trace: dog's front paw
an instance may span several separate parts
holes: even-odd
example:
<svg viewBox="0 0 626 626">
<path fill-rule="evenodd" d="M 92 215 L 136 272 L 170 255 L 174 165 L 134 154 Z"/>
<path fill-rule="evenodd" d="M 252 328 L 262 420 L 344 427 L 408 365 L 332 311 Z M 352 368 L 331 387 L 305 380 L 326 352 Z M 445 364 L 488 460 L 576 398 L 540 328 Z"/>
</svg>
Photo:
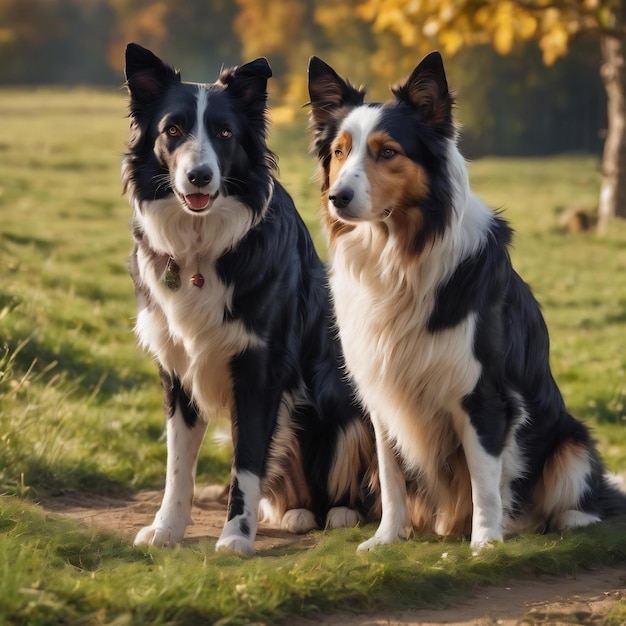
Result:
<svg viewBox="0 0 626 626">
<path fill-rule="evenodd" d="M 409 532 L 404 529 L 388 531 L 382 531 L 379 529 L 373 537 L 359 545 L 357 549 L 357 553 L 362 553 L 371 550 L 377 546 L 391 544 L 408 538 Z"/>
<path fill-rule="evenodd" d="M 223 532 L 216 544 L 216 551 L 230 551 L 245 556 L 253 556 L 255 551 L 254 548 L 254 540 L 240 535 L 231 535 L 225 536 Z"/>
<path fill-rule="evenodd" d="M 481 528 L 472 532 L 470 546 L 473 551 L 476 554 L 482 550 L 493 547 L 493 543 L 502 542 L 503 540 L 503 536 L 501 531 L 497 529 Z"/>
<path fill-rule="evenodd" d="M 335 507 L 330 509 L 326 518 L 326 529 L 347 528 L 351 528 L 357 526 L 361 520 L 359 513 L 356 511 L 347 507 Z"/>
<path fill-rule="evenodd" d="M 142 529 L 137 534 L 133 544 L 135 546 L 141 546 L 143 545 L 161 547 L 176 544 L 181 542 L 184 536 L 185 527 L 180 528 L 173 525 L 164 524 L 160 522 L 159 524 L 153 524 Z"/>
<path fill-rule="evenodd" d="M 315 518 L 312 512 L 306 509 L 291 509 L 286 512 L 283 517 L 280 525 L 281 529 L 294 534 L 303 534 L 313 530 L 317 526 Z"/>
</svg>

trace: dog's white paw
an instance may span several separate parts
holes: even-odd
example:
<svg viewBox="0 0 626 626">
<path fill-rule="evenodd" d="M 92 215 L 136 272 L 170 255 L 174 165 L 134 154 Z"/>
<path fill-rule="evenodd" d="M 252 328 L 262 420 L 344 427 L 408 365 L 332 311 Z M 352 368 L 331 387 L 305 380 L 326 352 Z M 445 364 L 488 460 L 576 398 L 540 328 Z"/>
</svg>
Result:
<svg viewBox="0 0 626 626">
<path fill-rule="evenodd" d="M 325 529 L 350 528 L 357 526 L 361 520 L 359 513 L 356 511 L 347 507 L 334 507 L 329 510 L 327 515 Z"/>
<path fill-rule="evenodd" d="M 316 528 L 317 524 L 314 516 L 312 512 L 306 509 L 291 509 L 284 514 L 280 525 L 281 529 L 294 534 L 304 534 Z"/>
<path fill-rule="evenodd" d="M 230 551 L 245 556 L 253 556 L 255 551 L 254 548 L 254 539 L 247 538 L 240 535 L 230 535 L 224 536 L 223 532 L 216 544 L 216 551 Z"/>
<path fill-rule="evenodd" d="M 169 525 L 162 522 L 142 528 L 138 533 L 135 538 L 133 545 L 138 546 L 146 545 L 160 547 L 174 545 L 181 542 L 184 536 L 185 526 L 181 527 L 174 525 Z"/>
<path fill-rule="evenodd" d="M 357 546 L 357 553 L 362 553 L 371 550 L 377 546 L 391 544 L 408 538 L 409 533 L 406 529 L 387 531 L 379 529 L 373 537 Z"/>
<path fill-rule="evenodd" d="M 476 554 L 486 548 L 492 548 L 494 543 L 503 542 L 503 537 L 502 533 L 499 529 L 481 528 L 479 529 L 473 530 L 471 538 L 470 546 L 474 552 Z"/>
<path fill-rule="evenodd" d="M 602 520 L 599 516 L 577 510 L 569 510 L 560 514 L 560 515 L 555 522 L 555 528 L 560 531 L 570 528 L 577 528 L 584 527 Z"/>
</svg>

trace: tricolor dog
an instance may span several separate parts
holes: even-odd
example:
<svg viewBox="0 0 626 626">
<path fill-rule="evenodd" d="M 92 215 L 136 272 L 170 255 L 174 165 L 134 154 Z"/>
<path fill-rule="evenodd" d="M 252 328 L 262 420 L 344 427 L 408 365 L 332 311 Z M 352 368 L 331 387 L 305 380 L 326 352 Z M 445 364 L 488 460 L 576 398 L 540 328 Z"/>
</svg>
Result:
<svg viewBox="0 0 626 626">
<path fill-rule="evenodd" d="M 382 494 L 382 520 L 374 536 L 359 547 L 363 550 L 406 537 L 410 528 L 441 534 L 471 535 L 471 545 L 477 548 L 522 530 L 545 530 L 583 526 L 626 511 L 626 497 L 614 486 L 596 452 L 587 427 L 570 415 L 550 371 L 548 331 L 532 292 L 510 265 L 509 248 L 512 232 L 507 222 L 471 192 L 466 164 L 457 147 L 450 94 L 440 54 L 432 52 L 415 69 L 407 81 L 392 90 L 393 97 L 385 103 L 365 102 L 364 95 L 317 57 L 310 60 L 309 77 L 314 150 L 320 162 L 323 210 L 330 249 L 330 283 L 346 364 L 374 424 Z M 407 496 L 406 479 L 414 480 Z"/>
</svg>

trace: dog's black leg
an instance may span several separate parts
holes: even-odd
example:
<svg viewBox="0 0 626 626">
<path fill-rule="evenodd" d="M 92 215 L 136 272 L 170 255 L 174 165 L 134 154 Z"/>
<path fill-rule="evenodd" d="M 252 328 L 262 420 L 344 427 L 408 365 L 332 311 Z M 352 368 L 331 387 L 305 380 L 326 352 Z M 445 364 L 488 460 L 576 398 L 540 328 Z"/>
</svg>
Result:
<svg viewBox="0 0 626 626">
<path fill-rule="evenodd" d="M 182 540 L 187 526 L 191 523 L 191 511 L 194 489 L 195 468 L 199 450 L 208 424 L 198 413 L 196 406 L 182 387 L 178 378 L 162 370 L 161 375 L 165 396 L 165 402 L 167 442 L 167 459 L 166 482 L 163 500 L 152 524 L 140 530 L 135 539 L 135 545 L 153 545 L 160 546 L 178 543 Z"/>
<path fill-rule="evenodd" d="M 234 454 L 227 519 L 215 549 L 231 550 L 246 555 L 253 555 L 261 494 L 261 482 L 276 421 L 282 393 L 280 386 L 270 379 L 267 352 L 250 350 L 234 358 L 231 364 L 234 394 L 233 425 Z"/>
</svg>

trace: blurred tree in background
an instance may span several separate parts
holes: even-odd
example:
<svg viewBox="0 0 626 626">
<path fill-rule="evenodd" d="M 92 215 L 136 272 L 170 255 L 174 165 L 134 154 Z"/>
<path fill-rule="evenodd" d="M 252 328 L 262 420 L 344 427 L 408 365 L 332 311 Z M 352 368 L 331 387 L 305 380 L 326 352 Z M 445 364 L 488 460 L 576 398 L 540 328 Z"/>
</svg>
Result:
<svg viewBox="0 0 626 626">
<path fill-rule="evenodd" d="M 608 126 L 602 161 L 602 183 L 599 205 L 599 231 L 605 230 L 612 216 L 626 217 L 626 9 L 624 0 L 365 0 L 359 7 L 360 15 L 371 24 L 375 32 L 392 32 L 406 49 L 428 48 L 438 44 L 451 56 L 465 46 L 488 42 L 502 55 L 510 53 L 516 42 L 534 40 L 539 43 L 546 66 L 567 54 L 570 42 L 584 35 L 592 36 L 597 40 L 601 58 L 598 68 L 606 89 Z"/>
<path fill-rule="evenodd" d="M 185 80 L 214 81 L 221 68 L 266 55 L 275 73 L 269 88 L 275 121 L 305 120 L 306 67 L 309 56 L 316 53 L 357 84 L 366 84 L 373 100 L 387 98 L 388 86 L 402 80 L 429 49 L 440 48 L 445 55 L 449 81 L 458 94 L 463 148 L 467 155 L 542 155 L 567 151 L 606 152 L 610 144 L 602 135 L 607 123 L 607 94 L 598 68 L 606 66 L 606 46 L 598 47 L 598 39 L 621 42 L 621 0 L 341 0 L 96 0 L 0 0 L 0 85 L 64 85 L 87 84 L 120 86 L 123 82 L 123 51 L 128 40 L 140 43 L 182 69 Z"/>
</svg>

